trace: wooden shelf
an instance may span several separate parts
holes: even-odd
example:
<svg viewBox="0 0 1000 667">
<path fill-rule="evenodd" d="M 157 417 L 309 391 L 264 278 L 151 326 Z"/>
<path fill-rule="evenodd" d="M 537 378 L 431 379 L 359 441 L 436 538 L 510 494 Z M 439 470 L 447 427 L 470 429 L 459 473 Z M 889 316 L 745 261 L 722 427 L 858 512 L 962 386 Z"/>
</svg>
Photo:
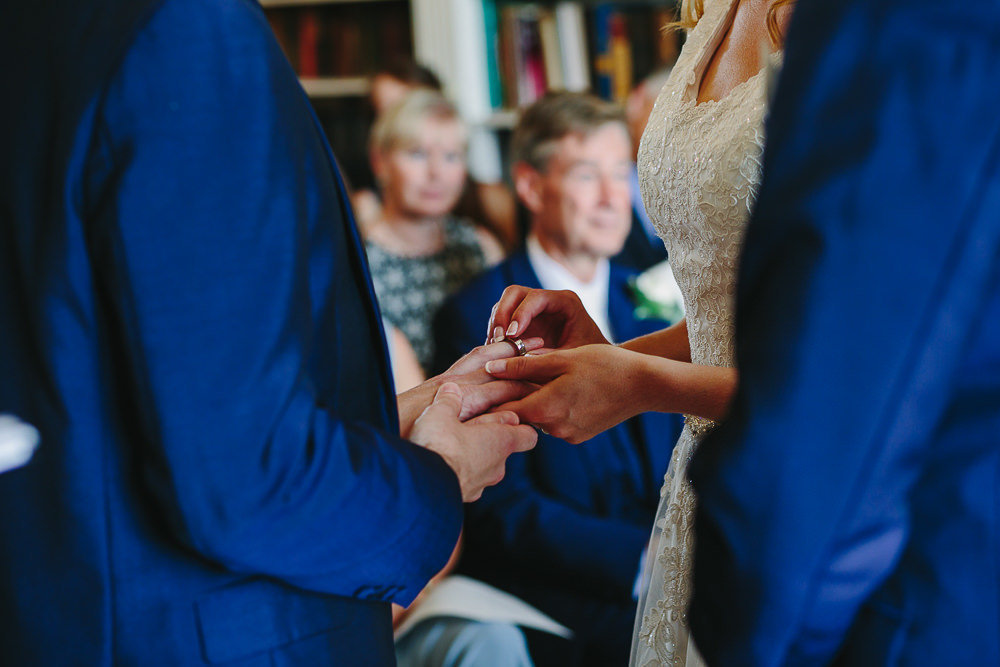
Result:
<svg viewBox="0 0 1000 667">
<path fill-rule="evenodd" d="M 366 77 L 321 77 L 319 78 L 301 78 L 300 82 L 310 98 L 362 97 L 368 94 L 370 87 L 370 80 Z"/>
</svg>

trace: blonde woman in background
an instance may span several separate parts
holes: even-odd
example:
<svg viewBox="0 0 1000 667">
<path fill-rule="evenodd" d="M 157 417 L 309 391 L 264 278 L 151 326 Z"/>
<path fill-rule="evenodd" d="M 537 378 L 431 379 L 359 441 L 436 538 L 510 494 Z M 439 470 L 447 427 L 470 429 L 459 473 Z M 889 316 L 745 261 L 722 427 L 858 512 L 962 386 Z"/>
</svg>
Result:
<svg viewBox="0 0 1000 667">
<path fill-rule="evenodd" d="M 370 150 L 373 169 L 383 194 L 383 205 L 378 218 L 367 229 L 366 246 L 373 282 L 383 317 L 406 336 L 425 372 L 433 358 L 432 318 L 444 299 L 503 257 L 500 245 L 488 232 L 452 214 L 462 192 L 466 177 L 466 128 L 453 105 L 439 93 L 424 88 L 410 93 L 381 116 L 373 127 Z"/>
<path fill-rule="evenodd" d="M 699 443 L 725 413 L 736 386 L 734 335 L 736 271 L 746 226 L 760 182 L 768 77 L 780 64 L 784 28 L 794 3 L 790 0 L 684 0 L 679 26 L 689 31 L 681 53 L 654 106 L 637 154 L 640 186 L 648 214 L 667 247 L 673 271 L 684 296 L 686 319 L 672 328 L 612 347 L 568 296 L 513 287 L 505 293 L 490 324 L 490 334 L 541 335 L 549 346 L 562 348 L 560 352 L 486 365 L 496 377 L 525 379 L 545 384 L 537 393 L 509 405 L 525 422 L 535 423 L 561 438 L 581 441 L 644 410 L 685 413 L 685 427 L 673 453 L 646 557 L 630 664 L 636 667 L 703 664 L 690 638 L 687 618 L 693 564 L 695 499 L 687 478 L 687 466 Z"/>
</svg>

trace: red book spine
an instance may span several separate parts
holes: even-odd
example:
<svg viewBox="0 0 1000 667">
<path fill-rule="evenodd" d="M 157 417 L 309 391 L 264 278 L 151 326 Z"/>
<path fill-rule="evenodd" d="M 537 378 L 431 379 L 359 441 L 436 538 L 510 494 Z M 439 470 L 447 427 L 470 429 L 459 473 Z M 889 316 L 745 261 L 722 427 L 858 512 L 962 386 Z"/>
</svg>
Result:
<svg viewBox="0 0 1000 667">
<path fill-rule="evenodd" d="M 319 72 L 318 59 L 319 38 L 320 34 L 318 16 L 314 10 L 304 10 L 300 16 L 298 36 L 298 57 L 299 77 L 317 77 Z"/>
</svg>

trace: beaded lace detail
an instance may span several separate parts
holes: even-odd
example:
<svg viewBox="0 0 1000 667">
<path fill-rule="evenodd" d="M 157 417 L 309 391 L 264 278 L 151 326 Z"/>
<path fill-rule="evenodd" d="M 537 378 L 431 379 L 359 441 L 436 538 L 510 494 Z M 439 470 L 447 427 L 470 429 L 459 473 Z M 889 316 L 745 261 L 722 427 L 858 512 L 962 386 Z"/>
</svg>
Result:
<svg viewBox="0 0 1000 667">
<path fill-rule="evenodd" d="M 700 75 L 728 27 L 737 0 L 707 0 L 704 15 L 690 35 L 669 79 L 658 97 L 641 141 L 639 156 L 640 187 L 648 214 L 668 248 L 670 261 L 685 302 L 692 361 L 701 365 L 734 366 L 734 311 L 736 272 L 745 230 L 760 182 L 768 66 L 719 100 L 696 104 Z M 646 588 L 640 601 L 630 664 L 636 667 L 703 664 L 689 641 L 687 618 L 693 560 L 695 499 L 686 472 L 697 445 L 716 425 L 709 420 L 688 416 L 665 477 L 647 559 Z M 776 54 L 769 65 L 778 65 L 781 54 Z"/>
</svg>

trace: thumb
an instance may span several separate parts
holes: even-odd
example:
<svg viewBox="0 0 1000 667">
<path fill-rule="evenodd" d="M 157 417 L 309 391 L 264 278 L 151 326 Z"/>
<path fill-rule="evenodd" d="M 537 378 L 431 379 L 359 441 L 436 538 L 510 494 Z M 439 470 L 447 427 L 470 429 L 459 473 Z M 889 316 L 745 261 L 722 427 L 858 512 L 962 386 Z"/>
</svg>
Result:
<svg viewBox="0 0 1000 667">
<path fill-rule="evenodd" d="M 556 352 L 543 355 L 531 355 L 490 361 L 485 366 L 485 370 L 495 378 L 513 380 L 521 380 L 538 384 L 544 384 L 562 375 L 565 371 L 565 365 Z"/>
<path fill-rule="evenodd" d="M 462 395 L 460 387 L 455 382 L 446 382 L 439 387 L 432 403 L 428 409 L 433 409 L 457 420 L 462 410 Z"/>
</svg>

